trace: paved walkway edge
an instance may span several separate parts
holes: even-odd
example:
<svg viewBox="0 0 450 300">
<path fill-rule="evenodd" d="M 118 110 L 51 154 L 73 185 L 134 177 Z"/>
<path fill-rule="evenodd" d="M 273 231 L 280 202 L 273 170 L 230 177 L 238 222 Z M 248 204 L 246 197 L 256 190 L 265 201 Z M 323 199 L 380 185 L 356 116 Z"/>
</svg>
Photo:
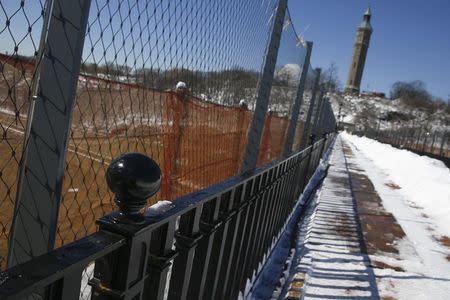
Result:
<svg viewBox="0 0 450 300">
<path fill-rule="evenodd" d="M 368 256 L 359 218 L 355 199 L 341 138 L 338 137 L 331 155 L 328 174 L 317 196 L 306 211 L 304 220 L 299 226 L 296 249 L 291 267 L 287 292 L 282 296 L 288 299 L 379 299 L 378 291 L 375 276 Z"/>
</svg>

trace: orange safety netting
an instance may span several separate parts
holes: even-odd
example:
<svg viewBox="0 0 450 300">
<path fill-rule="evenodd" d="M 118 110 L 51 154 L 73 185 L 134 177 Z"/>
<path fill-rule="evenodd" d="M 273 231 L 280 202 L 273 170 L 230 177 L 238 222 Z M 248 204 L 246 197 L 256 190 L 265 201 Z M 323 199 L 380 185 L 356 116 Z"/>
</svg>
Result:
<svg viewBox="0 0 450 300">
<path fill-rule="evenodd" d="M 107 167 L 113 158 L 125 152 L 140 152 L 145 153 L 157 161 L 161 168 L 163 175 L 160 193 L 151 199 L 151 205 L 159 200 L 171 200 L 220 182 L 239 173 L 253 112 L 244 108 L 221 105 L 204 101 L 190 95 L 180 95 L 173 91 L 160 91 L 135 84 L 130 84 L 83 74 L 79 78 L 78 86 L 67 153 L 62 192 L 62 199 L 59 213 L 56 246 L 62 245 L 82 237 L 96 230 L 95 220 L 115 209 L 113 202 L 113 197 L 106 184 L 105 176 Z M 257 164 L 260 166 L 281 157 L 289 121 L 287 117 L 279 116 L 273 111 L 266 116 Z M 0 220 L 4 225 L 9 224 L 13 211 L 12 201 L 2 200 L 3 206 L 8 205 L 7 211 Z M 298 149 L 303 125 L 299 122 L 296 130 L 293 149 Z M 7 174 L 16 175 L 19 165 L 12 165 L 14 170 L 3 172 L 3 179 Z M 20 115 L 25 125 L 27 117 L 25 113 Z M 5 255 L 6 248 L 1 251 L 0 256 Z M 15 190 L 8 193 L 11 197 L 15 194 Z M 3 246 L 7 244 L 3 234 Z M 4 233 L 9 228 L 3 227 Z M 11 116 L 4 114 L 6 119 Z M 4 65 L 4 71 L 9 66 Z"/>
<path fill-rule="evenodd" d="M 247 133 L 251 119 L 252 113 L 247 110 L 235 107 L 228 107 L 202 101 L 193 97 L 180 95 L 174 92 L 167 92 L 163 126 L 164 138 L 163 143 L 164 155 L 163 180 L 161 190 L 161 199 L 173 199 L 221 181 L 231 176 L 236 175 L 240 165 L 241 157 L 245 145 Z"/>
</svg>

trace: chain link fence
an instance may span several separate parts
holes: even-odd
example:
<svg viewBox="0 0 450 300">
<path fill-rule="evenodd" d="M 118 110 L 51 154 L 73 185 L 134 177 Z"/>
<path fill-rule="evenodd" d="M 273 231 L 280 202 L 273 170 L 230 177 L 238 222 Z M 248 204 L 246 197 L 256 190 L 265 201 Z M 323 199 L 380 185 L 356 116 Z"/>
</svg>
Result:
<svg viewBox="0 0 450 300">
<path fill-rule="evenodd" d="M 106 185 L 105 174 L 112 159 L 125 152 L 143 152 L 155 159 L 161 167 L 163 176 L 160 192 L 149 205 L 159 200 L 173 200 L 239 174 L 256 100 L 278 1 L 241 1 L 237 0 L 205 2 L 201 0 L 157 1 L 116 1 L 92 0 L 89 13 L 67 147 L 56 231 L 55 248 L 93 233 L 96 229 L 95 220 L 114 210 L 112 195 Z M 33 97 L 37 93 L 39 68 L 45 37 L 40 38 L 41 32 L 46 33 L 47 23 L 55 0 L 1 3 L 0 36 L 0 123 L 1 127 L 0 186 L 0 269 L 5 268 L 9 235 L 13 215 L 22 151 L 29 126 L 27 119 L 32 117 Z M 295 31 L 288 11 L 286 11 L 269 102 L 269 111 L 265 117 L 257 163 L 258 167 L 281 157 L 304 62 L 307 48 Z M 299 150 L 308 113 L 318 112 L 318 100 L 312 108 L 310 104 L 317 72 L 309 64 L 305 90 L 291 150 Z M 84 282 L 83 293 L 89 294 L 88 287 Z"/>
<path fill-rule="evenodd" d="M 17 184 L 27 128 L 27 117 L 31 107 L 31 100 L 36 88 L 36 61 L 39 61 L 42 28 L 44 23 L 44 18 L 47 8 L 44 1 L 0 1 L 0 271 L 6 267 L 6 261 L 8 242 L 14 207 L 17 190 Z"/>
<path fill-rule="evenodd" d="M 124 152 L 145 152 L 161 165 L 163 176 L 162 190 L 153 201 L 174 199 L 221 181 L 237 173 L 250 121 L 265 51 L 272 24 L 271 18 L 277 1 L 255 2 L 230 1 L 226 3 L 219 1 L 209 3 L 198 1 L 93 1 L 90 12 L 69 145 L 58 225 L 57 246 L 70 242 L 95 231 L 95 219 L 113 210 L 112 199 L 105 182 L 105 171 L 111 159 Z M 187 88 L 175 89 L 178 82 L 183 82 Z"/>
<path fill-rule="evenodd" d="M 448 162 L 450 158 L 450 133 L 447 131 L 439 129 L 433 130 L 428 130 L 424 128 L 410 127 L 403 127 L 398 129 L 386 130 L 378 130 L 380 131 L 373 130 L 368 132 L 364 132 L 365 135 L 376 139 L 382 142 L 391 144 L 400 148 L 411 150 L 417 153 L 424 154 L 434 157 L 444 159 Z"/>
<path fill-rule="evenodd" d="M 301 72 L 305 58 L 306 52 L 306 43 L 302 41 L 295 31 L 288 9 L 285 16 L 275 68 L 274 78 L 269 99 L 269 111 L 265 119 L 259 154 L 257 162 L 258 166 L 268 163 L 281 156 L 286 139 L 287 129 L 292 113 L 292 106 L 297 93 Z"/>
</svg>

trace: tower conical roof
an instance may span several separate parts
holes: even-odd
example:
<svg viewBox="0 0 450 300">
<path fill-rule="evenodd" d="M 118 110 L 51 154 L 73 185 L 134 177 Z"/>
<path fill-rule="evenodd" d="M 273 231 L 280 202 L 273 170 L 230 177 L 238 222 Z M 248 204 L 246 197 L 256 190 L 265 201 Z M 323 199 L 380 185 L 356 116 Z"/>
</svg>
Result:
<svg viewBox="0 0 450 300">
<path fill-rule="evenodd" d="M 358 27 L 358 29 L 370 30 L 371 31 L 373 30 L 371 25 L 370 22 L 371 16 L 372 14 L 370 6 L 369 6 L 365 12 L 364 15 L 363 20 Z"/>
</svg>

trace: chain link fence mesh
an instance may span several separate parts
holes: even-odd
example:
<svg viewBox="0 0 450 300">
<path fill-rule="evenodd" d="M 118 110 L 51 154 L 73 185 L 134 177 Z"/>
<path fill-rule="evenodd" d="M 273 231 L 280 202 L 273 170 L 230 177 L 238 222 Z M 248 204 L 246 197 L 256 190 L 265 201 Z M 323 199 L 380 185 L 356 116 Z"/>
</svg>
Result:
<svg viewBox="0 0 450 300">
<path fill-rule="evenodd" d="M 17 188 L 18 175 L 25 139 L 25 134 L 27 126 L 27 115 L 30 109 L 30 100 L 34 90 L 34 81 L 36 72 L 36 63 L 38 59 L 43 22 L 46 9 L 45 1 L 0 1 L 0 8 L 0 270 L 6 269 L 6 262 L 9 233 L 11 225 Z"/>
<path fill-rule="evenodd" d="M 105 181 L 105 173 L 111 159 L 125 152 L 143 152 L 154 158 L 160 165 L 163 175 L 161 192 L 151 201 L 169 200 L 198 190 L 237 174 L 250 122 L 261 69 L 272 24 L 272 17 L 277 1 L 215 1 L 208 3 L 201 1 L 94 1 L 91 6 L 68 151 L 57 235 L 57 246 L 70 242 L 95 231 L 95 220 L 114 209 L 112 198 Z M 180 88 L 176 88 L 177 82 L 183 82 Z"/>
<path fill-rule="evenodd" d="M 113 197 L 106 185 L 105 174 L 112 159 L 125 152 L 143 152 L 155 159 L 162 169 L 163 177 L 161 190 L 149 205 L 159 200 L 171 200 L 206 187 L 238 174 L 253 114 L 260 75 L 273 22 L 277 1 L 214 1 L 210 3 L 201 0 L 157 1 L 117 1 L 92 0 L 67 152 L 55 248 L 88 235 L 96 230 L 95 220 L 113 210 Z M 31 100 L 36 90 L 35 84 L 40 52 L 41 35 L 47 9 L 52 7 L 44 1 L 1 3 L 0 38 L 0 124 L 1 128 L 0 159 L 0 269 L 5 268 L 9 233 L 14 206 L 18 173 Z M 305 46 L 297 35 L 287 11 L 282 34 L 274 81 L 257 164 L 262 165 L 280 157 L 306 51 Z M 315 73 L 309 65 L 308 78 L 299 121 L 296 129 L 293 148 L 298 151 Z M 88 287 L 84 285 L 83 290 L 89 295 Z"/>
</svg>

